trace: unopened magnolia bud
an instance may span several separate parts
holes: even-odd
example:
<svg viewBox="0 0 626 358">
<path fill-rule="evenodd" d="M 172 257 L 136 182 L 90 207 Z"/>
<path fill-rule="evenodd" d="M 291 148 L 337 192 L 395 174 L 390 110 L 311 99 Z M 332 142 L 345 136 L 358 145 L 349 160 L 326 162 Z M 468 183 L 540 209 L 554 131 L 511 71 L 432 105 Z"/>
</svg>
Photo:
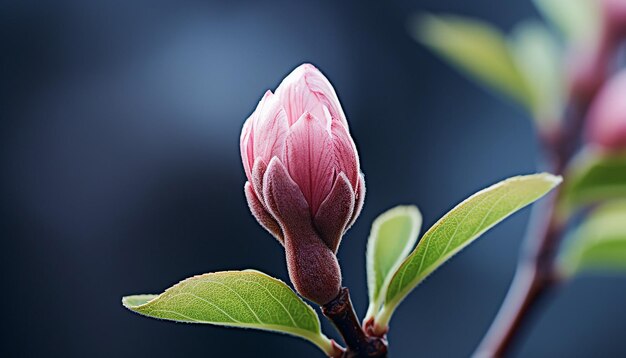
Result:
<svg viewBox="0 0 626 358">
<path fill-rule="evenodd" d="M 608 42 L 606 38 L 603 38 L 590 44 L 579 44 L 573 48 L 570 52 L 568 67 L 569 85 L 572 97 L 583 103 L 587 103 L 596 93 L 606 78 L 611 55 L 613 51 L 613 44 Z"/>
<path fill-rule="evenodd" d="M 607 83 L 600 91 L 594 100 L 588 113 L 585 135 L 588 142 L 609 151 L 615 151 L 626 150 L 626 70 L 623 70 L 610 79 Z"/>
<path fill-rule="evenodd" d="M 570 56 L 568 71 L 571 91 L 573 96 L 584 103 L 592 99 L 600 87 L 605 81 L 614 57 L 619 46 L 626 35 L 626 0 L 599 0 L 600 12 L 600 26 L 597 30 L 596 37 L 586 43 L 573 44 Z"/>
<path fill-rule="evenodd" d="M 600 0 L 602 15 L 604 19 L 605 25 L 604 25 L 610 33 L 612 33 L 614 37 L 618 39 L 626 36 L 626 0 Z"/>
<path fill-rule="evenodd" d="M 268 91 L 244 125 L 240 142 L 243 165 L 248 181 L 245 186 L 245 193 L 251 211 L 259 223 L 283 244 L 286 252 L 289 275 L 297 291 L 303 296 L 319 304 L 325 304 L 337 295 L 341 286 L 341 275 L 337 259 L 335 255 L 343 235 L 356 219 L 362 207 L 365 191 L 364 180 L 360 170 L 359 160 L 355 145 L 350 135 L 346 118 L 333 88 L 327 79 L 312 65 L 304 64 L 297 68 L 283 80 L 274 94 Z"/>
</svg>

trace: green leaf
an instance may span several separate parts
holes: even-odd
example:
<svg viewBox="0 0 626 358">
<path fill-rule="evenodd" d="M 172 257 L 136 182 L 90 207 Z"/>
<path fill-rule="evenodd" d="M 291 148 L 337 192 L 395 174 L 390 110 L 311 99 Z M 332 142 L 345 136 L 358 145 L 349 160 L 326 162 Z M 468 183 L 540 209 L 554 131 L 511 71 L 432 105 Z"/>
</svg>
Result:
<svg viewBox="0 0 626 358">
<path fill-rule="evenodd" d="M 199 323 L 264 330 L 290 334 L 309 340 L 328 354 L 333 351 L 330 340 L 321 333 L 319 318 L 313 309 L 299 298 L 284 282 L 254 270 L 209 273 L 189 278 L 173 286 L 160 295 L 140 295 L 123 297 L 122 303 L 125 307 L 133 311 L 146 316 L 180 322 Z"/>
<path fill-rule="evenodd" d="M 417 239 L 422 222 L 422 217 L 416 206 L 398 206 L 383 213 L 374 220 L 368 241 L 367 254 L 367 272 L 370 303 L 365 321 L 377 314 L 383 302 L 392 275 L 413 248 Z"/>
<path fill-rule="evenodd" d="M 431 273 L 459 251 L 475 240 L 486 231 L 510 215 L 540 198 L 560 183 L 561 177 L 543 173 L 531 175 L 513 177 L 500 182 L 476 193 L 458 205 L 445 215 L 425 233 L 415 249 L 405 260 L 393 276 L 386 295 L 386 300 L 380 313 L 376 318 L 375 323 L 377 327 L 382 328 L 387 327 L 392 314 L 401 301 L 421 282 Z"/>
<path fill-rule="evenodd" d="M 600 27 L 600 10 L 597 0 L 534 0 L 536 6 L 542 14 L 548 20 L 566 36 L 568 40 L 576 42 L 585 42 L 594 39 Z"/>
<path fill-rule="evenodd" d="M 568 245 L 565 246 L 558 260 L 561 272 L 567 277 L 571 277 L 578 273 L 585 271 L 614 271 L 626 273 L 626 200 L 617 200 L 605 204 L 594 210 L 575 232 Z"/>
<path fill-rule="evenodd" d="M 416 39 L 427 46 L 473 79 L 497 91 L 505 94 L 526 107 L 531 107 L 531 100 L 528 87 L 514 60 L 506 40 L 501 32 L 487 23 L 463 17 L 451 15 L 436 16 L 432 15 L 421 15 L 415 22 L 413 34 Z"/>
<path fill-rule="evenodd" d="M 550 130 L 559 125 L 559 120 L 562 116 L 565 105 L 566 89 L 562 55 L 562 49 L 554 35 L 541 22 L 530 20 L 523 22 L 516 26 L 510 38 L 509 42 L 516 63 L 528 85 L 531 98 L 531 111 L 535 119 L 540 126 Z"/>
<path fill-rule="evenodd" d="M 605 200 L 621 197 L 626 197 L 626 152 L 615 154 L 604 154 L 589 150 L 580 154 L 570 165 L 565 175 L 567 179 L 564 185 L 560 208 L 561 211 L 566 212 L 577 206 L 595 203 Z"/>
</svg>

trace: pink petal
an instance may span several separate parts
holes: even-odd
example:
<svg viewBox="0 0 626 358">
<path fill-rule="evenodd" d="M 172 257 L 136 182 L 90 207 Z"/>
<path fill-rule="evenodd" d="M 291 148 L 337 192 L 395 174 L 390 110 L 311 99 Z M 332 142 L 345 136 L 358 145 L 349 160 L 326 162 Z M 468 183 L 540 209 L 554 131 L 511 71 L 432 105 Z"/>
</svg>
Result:
<svg viewBox="0 0 626 358">
<path fill-rule="evenodd" d="M 347 128 L 348 124 L 340 103 L 335 91 L 333 87 L 326 77 L 316 68 L 312 65 L 308 64 L 301 65 L 306 66 L 307 70 L 305 73 L 305 79 L 308 87 L 328 109 L 333 119 L 338 120 Z"/>
<path fill-rule="evenodd" d="M 280 99 L 283 107 L 285 108 L 290 124 L 295 123 L 303 113 L 308 112 L 321 119 L 325 118 L 323 111 L 323 106 L 327 107 L 332 117 L 347 126 L 347 122 L 336 94 L 332 86 L 320 71 L 312 65 L 308 64 L 303 64 L 295 69 L 284 79 L 276 90 L 276 94 Z"/>
<path fill-rule="evenodd" d="M 355 195 L 356 203 L 355 201 L 355 206 L 353 211 L 352 216 L 348 223 L 345 230 L 347 231 L 354 223 L 360 214 L 364 203 L 365 193 L 366 195 L 366 190 L 364 176 L 361 172 L 357 185 L 357 189 Z"/>
<path fill-rule="evenodd" d="M 263 106 L 260 110 L 259 116 L 257 117 L 254 129 L 254 156 L 263 158 L 268 163 L 272 157 L 277 156 L 281 161 L 284 157 L 285 141 L 289 128 L 286 114 L 277 96 L 267 96 Z"/>
<path fill-rule="evenodd" d="M 312 217 L 316 214 L 319 206 L 329 193 L 334 179 L 334 160 L 333 149 L 329 133 L 322 125 L 318 119 L 311 114 L 306 113 L 291 127 L 287 140 L 285 163 L 291 177 L 299 186 L 311 209 Z"/>
<path fill-rule="evenodd" d="M 331 130 L 333 150 L 335 161 L 336 171 L 345 173 L 353 189 L 356 190 L 360 170 L 359 167 L 359 160 L 355 145 L 351 137 L 346 128 L 340 122 L 334 121 L 331 124 Z"/>
<path fill-rule="evenodd" d="M 257 106 L 254 111 L 250 117 L 253 121 L 253 125 L 254 127 L 258 126 L 258 123 L 261 117 L 261 113 L 263 112 L 263 109 L 268 102 L 270 98 L 274 96 L 274 94 L 269 90 L 267 90 L 264 94 L 264 95 L 257 105 Z"/>
<path fill-rule="evenodd" d="M 252 148 L 252 122 L 249 117 L 244 124 L 241 135 L 240 140 L 240 151 L 244 168 L 245 174 L 249 181 L 251 178 L 251 174 L 252 164 L 254 160 Z"/>
<path fill-rule="evenodd" d="M 272 218 L 272 217 L 266 210 L 255 193 L 250 182 L 246 182 L 244 188 L 244 192 L 251 212 L 258 222 L 264 228 L 278 240 L 283 245 L 283 238 L 282 231 L 277 221 Z"/>
<path fill-rule="evenodd" d="M 329 248 L 336 253 L 342 237 L 346 229 L 348 222 L 352 217 L 353 210 L 355 205 L 355 194 L 349 181 L 344 173 L 340 173 L 337 177 L 330 193 L 321 205 L 314 219 L 315 226 L 321 237 Z"/>
<path fill-rule="evenodd" d="M 256 126 L 265 103 L 268 98 L 272 96 L 272 92 L 268 90 L 259 102 L 256 108 L 246 121 L 245 121 L 240 138 L 240 148 L 244 170 L 249 181 L 251 178 L 251 172 L 255 159 L 254 146 L 255 128 Z"/>
</svg>

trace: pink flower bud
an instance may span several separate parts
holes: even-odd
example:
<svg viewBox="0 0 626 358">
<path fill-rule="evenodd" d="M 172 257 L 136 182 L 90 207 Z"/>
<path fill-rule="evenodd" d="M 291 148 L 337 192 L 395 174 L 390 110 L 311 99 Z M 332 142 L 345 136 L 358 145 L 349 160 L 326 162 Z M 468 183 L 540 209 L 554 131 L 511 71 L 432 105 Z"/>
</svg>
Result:
<svg viewBox="0 0 626 358">
<path fill-rule="evenodd" d="M 600 1 L 603 18 L 605 22 L 605 26 L 610 33 L 614 34 L 613 36 L 619 39 L 626 36 L 626 0 L 602 0 Z"/>
<path fill-rule="evenodd" d="M 607 150 L 611 151 L 626 150 L 626 70 L 623 70 L 617 74 L 602 88 L 593 102 L 589 110 L 586 127 L 586 137 L 587 141 Z"/>
<path fill-rule="evenodd" d="M 570 56 L 568 60 L 568 69 L 569 85 L 572 97 L 582 103 L 586 103 L 593 98 L 606 79 L 609 68 L 610 61 L 614 51 L 615 45 L 610 38 L 602 37 L 590 44 L 579 44 L 573 47 L 570 51 Z"/>
<path fill-rule="evenodd" d="M 570 85 L 573 97 L 585 103 L 592 99 L 605 81 L 619 46 L 626 35 L 626 0 L 599 0 L 601 22 L 595 39 L 587 43 L 575 44 L 570 56 L 568 69 Z"/>
<path fill-rule="evenodd" d="M 327 79 L 311 64 L 302 64 L 285 78 L 274 93 L 268 90 L 244 125 L 240 142 L 243 165 L 248 181 L 245 186 L 245 194 L 251 211 L 259 223 L 281 242 L 285 248 L 290 278 L 298 292 L 303 296 L 319 304 L 324 304 L 336 297 L 341 286 L 341 272 L 335 255 L 343 235 L 359 214 L 363 204 L 365 189 L 355 145 L 350 135 L 346 119 L 334 89 Z"/>
</svg>

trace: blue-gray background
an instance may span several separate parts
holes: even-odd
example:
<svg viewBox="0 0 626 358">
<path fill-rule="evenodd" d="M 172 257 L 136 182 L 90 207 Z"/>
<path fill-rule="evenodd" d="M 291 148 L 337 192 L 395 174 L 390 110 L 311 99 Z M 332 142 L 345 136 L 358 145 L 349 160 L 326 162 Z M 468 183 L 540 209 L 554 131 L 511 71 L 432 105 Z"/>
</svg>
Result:
<svg viewBox="0 0 626 358">
<path fill-rule="evenodd" d="M 244 180 L 238 146 L 241 125 L 267 88 L 274 89 L 282 77 L 302 62 L 314 62 L 331 80 L 339 93 L 361 156 L 368 189 L 364 212 L 345 238 L 339 253 L 346 285 L 351 288 L 356 309 L 362 315 L 367 305 L 364 251 L 370 223 L 377 214 L 398 203 L 415 203 L 421 208 L 427 226 L 467 195 L 506 176 L 536 171 L 537 147 L 529 121 L 521 111 L 469 82 L 411 39 L 405 26 L 410 15 L 420 11 L 445 11 L 480 17 L 508 30 L 520 19 L 538 15 L 528 0 L 329 1 L 319 2 L 270 1 L 73 1 L 46 2 L 22 1 L 3 2 L 0 8 L 0 159 L 0 231 L 2 246 L 2 356 L 123 357 L 185 357 L 321 356 L 313 346 L 301 340 L 269 333 L 160 322 L 135 315 L 120 307 L 121 295 L 158 292 L 183 278 L 208 271 L 255 268 L 287 280 L 282 248 L 255 223 L 246 206 L 242 191 Z M 462 357 L 470 355 L 492 319 L 511 279 L 529 211 L 525 209 L 486 235 L 424 282 L 397 311 L 389 338 L 393 357 Z M 519 357 L 603 357 L 626 356 L 626 278 L 582 278 L 566 286 L 552 298 L 516 352 Z"/>
</svg>

